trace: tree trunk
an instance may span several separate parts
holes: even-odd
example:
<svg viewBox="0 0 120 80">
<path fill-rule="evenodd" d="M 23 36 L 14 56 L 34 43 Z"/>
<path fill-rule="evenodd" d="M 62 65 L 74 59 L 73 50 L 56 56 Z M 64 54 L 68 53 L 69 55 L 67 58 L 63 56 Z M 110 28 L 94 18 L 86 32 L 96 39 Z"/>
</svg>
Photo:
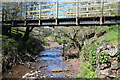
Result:
<svg viewBox="0 0 120 80">
<path fill-rule="evenodd" d="M 22 39 L 22 42 L 25 43 L 28 41 L 30 32 L 31 32 L 34 27 L 30 27 L 32 28 L 28 27 L 27 26 L 26 31 Z"/>
</svg>

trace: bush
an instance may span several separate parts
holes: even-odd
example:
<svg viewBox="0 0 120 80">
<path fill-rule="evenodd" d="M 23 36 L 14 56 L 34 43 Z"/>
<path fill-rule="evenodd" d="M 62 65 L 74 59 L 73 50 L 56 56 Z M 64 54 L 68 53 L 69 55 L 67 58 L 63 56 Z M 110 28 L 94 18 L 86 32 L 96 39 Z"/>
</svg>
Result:
<svg viewBox="0 0 120 80">
<path fill-rule="evenodd" d="M 109 56 L 107 52 L 103 52 L 99 53 L 100 55 L 100 61 L 99 59 L 100 63 L 107 63 L 109 60 Z"/>
<path fill-rule="evenodd" d="M 3 35 L 2 38 L 2 53 L 5 55 L 7 55 L 9 52 L 14 53 L 18 50 L 17 49 L 18 44 L 15 40 L 10 38 L 7 36 Z"/>
<path fill-rule="evenodd" d="M 90 64 L 95 65 L 96 63 L 96 50 L 97 46 L 94 44 L 93 44 L 88 48 L 87 52 L 88 50 L 89 56 L 89 60 Z"/>
</svg>

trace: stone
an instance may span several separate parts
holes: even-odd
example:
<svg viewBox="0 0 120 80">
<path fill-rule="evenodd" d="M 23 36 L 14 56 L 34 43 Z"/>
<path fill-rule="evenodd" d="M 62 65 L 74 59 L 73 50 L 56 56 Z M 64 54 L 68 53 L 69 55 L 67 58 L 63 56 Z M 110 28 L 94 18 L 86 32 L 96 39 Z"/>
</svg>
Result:
<svg viewBox="0 0 120 80">
<path fill-rule="evenodd" d="M 117 61 L 113 61 L 112 63 L 111 61 L 111 69 L 114 69 L 112 70 L 117 69 L 119 68 L 118 63 Z"/>
<path fill-rule="evenodd" d="M 98 49 L 99 49 L 101 50 L 105 47 L 101 45 Z"/>
<path fill-rule="evenodd" d="M 120 75 L 120 69 L 118 70 L 117 71 L 117 77 L 119 77 Z"/>
<path fill-rule="evenodd" d="M 99 73 L 100 75 L 104 75 L 108 76 L 109 74 L 110 69 L 108 68 L 109 69 L 100 70 Z"/>
<path fill-rule="evenodd" d="M 97 77 L 101 78 L 105 78 L 107 76 L 105 75 L 100 75 Z"/>
<path fill-rule="evenodd" d="M 118 62 L 118 66 L 120 69 L 120 62 Z"/>
<path fill-rule="evenodd" d="M 96 52 L 96 54 L 99 54 L 100 53 L 100 49 L 97 49 Z"/>
<path fill-rule="evenodd" d="M 111 48 L 108 52 L 108 54 L 112 57 L 113 57 L 117 54 L 118 50 L 119 49 L 112 48 L 114 49 Z"/>
<path fill-rule="evenodd" d="M 105 64 L 101 64 L 103 65 L 100 65 L 100 69 L 103 69 L 107 67 L 109 65 Z"/>
<path fill-rule="evenodd" d="M 108 45 L 105 47 L 110 48 L 111 48 L 111 45 Z"/>
<path fill-rule="evenodd" d="M 117 71 L 115 70 L 110 70 L 109 73 L 109 77 L 117 77 Z"/>
</svg>

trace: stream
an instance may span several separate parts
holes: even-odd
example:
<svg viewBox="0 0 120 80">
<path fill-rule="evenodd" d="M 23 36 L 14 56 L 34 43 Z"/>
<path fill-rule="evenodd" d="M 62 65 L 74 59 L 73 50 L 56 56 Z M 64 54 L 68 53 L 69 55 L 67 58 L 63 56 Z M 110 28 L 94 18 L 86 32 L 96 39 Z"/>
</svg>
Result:
<svg viewBox="0 0 120 80">
<path fill-rule="evenodd" d="M 66 74 L 67 70 L 65 69 L 67 65 L 63 58 L 61 53 L 63 52 L 63 48 L 61 47 L 55 47 L 55 48 L 51 50 L 47 50 L 40 52 L 37 58 L 36 66 L 40 68 L 39 69 L 35 71 L 31 71 L 30 73 L 26 73 L 22 78 L 39 79 L 42 78 L 64 78 L 68 75 Z"/>
</svg>

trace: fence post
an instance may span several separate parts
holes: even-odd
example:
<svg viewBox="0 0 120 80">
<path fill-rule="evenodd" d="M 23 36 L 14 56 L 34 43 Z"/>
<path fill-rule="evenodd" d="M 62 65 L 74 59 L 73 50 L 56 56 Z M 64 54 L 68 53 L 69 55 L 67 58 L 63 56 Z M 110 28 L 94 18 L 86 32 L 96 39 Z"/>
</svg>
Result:
<svg viewBox="0 0 120 80">
<path fill-rule="evenodd" d="M 41 25 L 41 4 L 39 4 L 39 24 L 37 25 Z"/>
<path fill-rule="evenodd" d="M 79 19 L 78 21 L 79 14 L 78 9 L 79 11 L 79 5 L 77 4 L 79 4 L 77 0 L 76 5 L 76 25 L 79 25 Z"/>
<path fill-rule="evenodd" d="M 25 20 L 24 25 L 27 26 L 27 2 L 25 2 L 25 6 L 26 10 Z"/>
<path fill-rule="evenodd" d="M 104 4 L 104 0 L 101 0 L 101 13 L 100 20 L 100 24 L 101 26 L 104 22 L 103 17 L 103 12 Z"/>
<path fill-rule="evenodd" d="M 58 1 L 56 1 L 56 25 L 58 25 Z"/>
<path fill-rule="evenodd" d="M 89 4 L 87 1 L 87 5 L 86 10 L 88 12 L 88 8 Z M 88 18 L 88 14 L 86 15 Z"/>
</svg>

